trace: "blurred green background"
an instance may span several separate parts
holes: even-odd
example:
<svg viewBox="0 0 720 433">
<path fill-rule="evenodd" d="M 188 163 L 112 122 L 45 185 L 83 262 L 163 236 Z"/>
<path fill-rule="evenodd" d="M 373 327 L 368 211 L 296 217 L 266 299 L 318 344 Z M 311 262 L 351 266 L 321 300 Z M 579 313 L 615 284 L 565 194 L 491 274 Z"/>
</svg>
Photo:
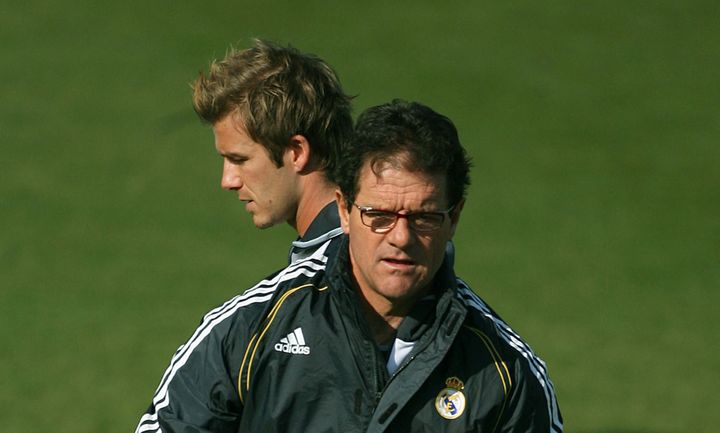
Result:
<svg viewBox="0 0 720 433">
<path fill-rule="evenodd" d="M 221 161 L 214 151 L 211 132 L 199 123 L 191 109 L 188 83 L 232 43 L 247 47 L 251 36 L 274 39 L 320 55 L 337 69 L 347 91 L 357 95 L 355 113 L 395 97 L 422 101 L 452 118 L 474 160 L 473 183 L 457 236 L 457 271 L 522 334 L 548 363 L 569 433 L 714 433 L 720 429 L 720 357 L 718 307 L 720 300 L 720 7 L 716 1 L 626 1 L 378 2 L 282 2 L 141 2 L 9 0 L 0 5 L 0 430 L 4 432 L 133 432 L 174 350 L 191 334 L 202 314 L 284 264 L 292 232 L 287 226 L 258 232 L 233 195 L 219 190 Z"/>
</svg>

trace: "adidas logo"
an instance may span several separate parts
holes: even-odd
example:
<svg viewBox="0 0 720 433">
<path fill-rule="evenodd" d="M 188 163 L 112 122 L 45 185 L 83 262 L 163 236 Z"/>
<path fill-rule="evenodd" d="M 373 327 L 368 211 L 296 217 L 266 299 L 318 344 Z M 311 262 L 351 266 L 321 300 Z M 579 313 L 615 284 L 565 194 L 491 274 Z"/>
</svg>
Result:
<svg viewBox="0 0 720 433">
<path fill-rule="evenodd" d="M 305 345 L 305 341 L 302 330 L 299 326 L 293 332 L 289 333 L 286 337 L 281 339 L 279 343 L 275 344 L 274 349 L 279 352 L 294 354 L 309 355 L 310 353 L 310 348 Z"/>
</svg>

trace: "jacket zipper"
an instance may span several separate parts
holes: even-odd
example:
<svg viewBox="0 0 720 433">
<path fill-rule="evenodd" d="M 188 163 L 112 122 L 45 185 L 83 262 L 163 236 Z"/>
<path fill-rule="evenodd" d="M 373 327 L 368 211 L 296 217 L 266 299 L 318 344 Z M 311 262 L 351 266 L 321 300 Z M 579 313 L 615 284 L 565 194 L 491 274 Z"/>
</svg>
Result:
<svg viewBox="0 0 720 433">
<path fill-rule="evenodd" d="M 424 352 L 433 340 L 435 339 L 429 338 L 422 347 L 421 347 L 412 355 L 407 358 L 389 378 L 385 384 L 381 392 L 377 393 L 375 407 L 376 409 L 381 398 L 395 377 L 411 363 L 416 358 L 417 354 Z M 397 408 L 397 404 L 393 402 L 383 415 L 381 423 L 384 423 L 387 418 Z M 450 326 L 446 329 L 446 334 L 451 332 L 460 316 L 455 316 L 451 321 Z M 440 328 L 437 332 L 441 332 Z"/>
</svg>

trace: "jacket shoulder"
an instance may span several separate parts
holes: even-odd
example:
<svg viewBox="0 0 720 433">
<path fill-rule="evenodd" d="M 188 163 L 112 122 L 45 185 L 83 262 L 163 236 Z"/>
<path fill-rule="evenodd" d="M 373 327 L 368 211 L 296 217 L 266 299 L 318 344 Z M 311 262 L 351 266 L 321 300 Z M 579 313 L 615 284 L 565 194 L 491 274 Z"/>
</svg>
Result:
<svg viewBox="0 0 720 433">
<path fill-rule="evenodd" d="M 314 284 L 323 279 L 327 258 L 321 253 L 316 253 L 266 277 L 242 293 L 232 298 L 205 314 L 190 338 L 176 351 L 162 377 L 150 407 L 140 420 L 137 431 L 179 431 L 191 426 L 203 431 L 213 425 L 213 431 L 236 431 L 243 405 L 238 388 L 239 370 L 252 336 L 277 300 L 298 286 Z M 227 414 L 221 423 L 216 416 L 217 412 Z"/>
<path fill-rule="evenodd" d="M 535 353 L 527 342 L 505 322 L 497 312 L 492 308 L 463 281 L 459 278 L 457 296 L 468 311 L 466 318 L 466 326 L 473 328 L 489 337 L 497 349 L 510 378 L 511 388 L 510 407 L 505 421 L 518 427 L 522 425 L 534 431 L 548 431 L 552 433 L 562 432 L 562 419 L 558 406 L 554 386 L 549 376 L 546 363 Z"/>
<path fill-rule="evenodd" d="M 238 306 L 232 315 L 240 315 L 234 320 L 239 320 L 251 328 L 266 316 L 266 311 L 288 292 L 301 286 L 312 285 L 320 286 L 324 282 L 327 263 L 327 257 L 316 253 L 309 257 L 295 262 L 263 279 L 226 303 Z"/>
</svg>

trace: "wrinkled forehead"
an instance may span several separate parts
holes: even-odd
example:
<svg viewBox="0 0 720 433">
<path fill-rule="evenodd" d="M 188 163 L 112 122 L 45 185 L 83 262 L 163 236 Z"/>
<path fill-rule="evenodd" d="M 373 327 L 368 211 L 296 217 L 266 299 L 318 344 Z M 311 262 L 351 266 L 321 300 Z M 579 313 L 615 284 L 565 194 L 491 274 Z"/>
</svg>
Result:
<svg viewBox="0 0 720 433">
<path fill-rule="evenodd" d="M 382 159 L 384 160 L 369 160 L 364 163 L 359 174 L 356 197 L 381 196 L 388 199 L 396 195 L 401 196 L 411 196 L 423 202 L 434 203 L 440 206 L 448 204 L 448 192 L 446 175 L 438 173 L 430 173 L 410 167 L 401 160 L 391 159 L 393 160 Z"/>
</svg>

